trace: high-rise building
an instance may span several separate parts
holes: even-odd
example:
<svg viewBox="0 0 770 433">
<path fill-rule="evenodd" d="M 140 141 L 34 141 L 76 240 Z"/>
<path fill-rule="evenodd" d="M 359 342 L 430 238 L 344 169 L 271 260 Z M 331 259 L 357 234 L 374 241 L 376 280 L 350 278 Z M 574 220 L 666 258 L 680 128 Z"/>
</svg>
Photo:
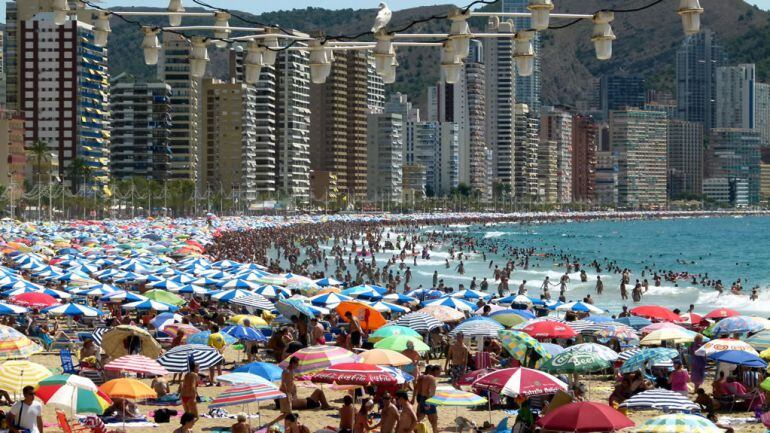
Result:
<svg viewBox="0 0 770 433">
<path fill-rule="evenodd" d="M 716 106 L 717 110 L 716 127 L 721 128 L 731 128 L 752 129 L 756 128 L 756 81 L 754 64 L 742 64 L 737 66 L 722 66 L 717 68 L 716 81 Z"/>
<path fill-rule="evenodd" d="M 180 35 L 167 32 L 163 32 L 163 40 L 158 63 L 158 79 L 171 86 L 171 103 L 172 109 L 171 120 L 170 146 L 172 150 L 169 179 L 191 180 L 196 182 L 196 188 L 199 192 L 203 190 L 204 185 L 198 181 L 199 163 L 203 147 L 199 145 L 201 132 L 200 127 L 199 108 L 201 81 L 192 76 L 189 59 L 192 51 L 190 43 Z"/>
<path fill-rule="evenodd" d="M 489 175 L 496 184 L 507 185 L 513 192 L 514 178 L 514 125 L 515 83 L 512 38 L 497 38 L 488 40 L 484 45 L 486 104 L 486 141 L 493 153 L 494 169 Z M 501 33 L 514 33 L 513 22 L 504 21 L 496 25 L 496 21 L 490 21 L 487 31 Z"/>
<path fill-rule="evenodd" d="M 107 48 L 95 46 L 93 27 L 85 22 L 73 19 L 56 26 L 52 12 L 39 12 L 31 14 L 27 11 L 17 11 L 15 38 L 18 47 L 25 47 L 15 53 L 19 76 L 10 87 L 25 118 L 25 145 L 29 146 L 36 141 L 44 141 L 57 156 L 61 178 L 66 186 L 76 189 L 84 188 L 91 193 L 97 191 L 109 194 L 109 144 L 110 140 L 108 55 Z M 23 8 L 30 7 L 34 1 L 15 5 Z"/>
<path fill-rule="evenodd" d="M 514 109 L 514 130 L 513 193 L 514 197 L 520 200 L 536 200 L 538 193 L 538 159 L 539 141 L 537 127 L 539 114 L 530 110 L 526 104 L 515 104 Z"/>
<path fill-rule="evenodd" d="M 385 91 L 385 86 L 381 76 L 376 71 L 373 60 L 373 55 L 370 51 L 367 54 L 368 59 L 367 63 L 368 111 L 370 113 L 380 113 L 383 111 L 386 100 Z"/>
<path fill-rule="evenodd" d="M 116 178 L 140 177 L 160 181 L 168 179 L 170 154 L 169 137 L 171 124 L 170 87 L 167 83 L 138 81 L 131 75 L 124 72 L 111 79 L 110 102 L 112 113 L 112 133 L 110 151 L 110 165 L 111 175 Z"/>
<path fill-rule="evenodd" d="M 365 51 L 338 51 L 335 56 L 330 75 L 325 84 L 310 84 L 311 122 L 314 133 L 310 135 L 310 152 L 311 170 L 328 171 L 337 174 L 337 183 L 341 196 L 362 199 L 367 195 L 366 182 L 371 179 L 371 174 L 366 174 L 367 148 L 367 115 L 370 103 L 368 93 L 371 81 L 367 63 L 369 54 Z"/>
<path fill-rule="evenodd" d="M 532 40 L 535 54 L 533 71 L 531 75 L 526 77 L 515 74 L 515 98 L 516 102 L 528 105 L 533 112 L 539 113 L 541 108 L 541 33 L 537 32 Z M 529 12 L 527 8 L 530 0 L 501 0 L 502 12 Z M 526 30 L 532 28 L 531 19 L 527 17 L 522 17 L 513 19 L 514 31 Z M 540 118 L 536 119 L 536 128 Z"/>
<path fill-rule="evenodd" d="M 595 200 L 596 186 L 597 151 L 599 140 L 599 125 L 591 115 L 575 114 L 573 118 L 572 131 L 572 186 L 573 202 L 590 202 Z"/>
<path fill-rule="evenodd" d="M 762 141 L 760 134 L 757 130 L 737 129 L 716 128 L 712 129 L 706 156 L 706 177 L 711 179 L 720 178 L 730 181 L 739 180 L 745 181 L 748 185 L 748 200 L 751 205 L 759 202 L 760 186 L 760 149 Z"/>
<path fill-rule="evenodd" d="M 717 68 L 726 64 L 727 58 L 725 51 L 718 41 L 714 32 L 707 28 L 697 34 L 687 37 L 676 53 L 676 81 L 677 115 L 679 119 L 695 122 L 703 122 L 705 134 L 717 124 L 716 119 L 716 82 Z"/>
<path fill-rule="evenodd" d="M 543 140 L 556 142 L 556 146 L 557 166 L 556 171 L 557 175 L 556 180 L 556 202 L 561 203 L 570 203 L 572 200 L 572 178 L 573 174 L 572 161 L 572 134 L 572 114 L 562 109 L 554 107 L 544 107 L 541 117 L 540 128 L 540 134 L 541 146 Z"/>
<path fill-rule="evenodd" d="M 648 111 L 636 109 L 610 111 L 609 123 L 611 148 L 617 154 L 618 168 L 618 204 L 625 207 L 640 208 L 656 208 L 665 207 L 667 187 L 667 124 L 665 112 Z"/>
<path fill-rule="evenodd" d="M 249 204 L 254 203 L 260 194 L 269 195 L 275 192 L 275 158 L 257 154 L 256 89 L 252 86 L 232 80 L 227 82 L 209 78 L 204 80 L 201 86 L 204 141 L 203 146 L 205 150 L 201 163 L 203 169 L 200 174 L 205 190 L 228 197 L 237 197 Z"/>
<path fill-rule="evenodd" d="M 407 95 L 397 92 L 392 94 L 384 106 L 383 112 L 391 114 L 400 114 L 402 121 L 402 129 L 401 136 L 404 146 L 403 156 L 405 164 L 421 164 L 418 160 L 416 144 L 416 126 L 421 120 L 419 109 L 410 102 Z"/>
<path fill-rule="evenodd" d="M 770 164 L 760 163 L 760 201 L 764 202 L 768 202 L 770 199 Z"/>
<path fill-rule="evenodd" d="M 0 161 L 5 161 L 0 166 L 0 185 L 4 186 L 14 201 L 18 200 L 24 191 L 25 172 L 28 164 L 37 164 L 37 161 L 28 161 L 24 146 L 24 120 L 22 116 L 11 111 L 4 110 L 0 112 Z M 36 166 L 31 168 L 36 171 L 40 168 L 39 178 L 35 177 L 30 183 L 34 185 L 41 183 L 44 187 L 51 179 L 43 172 L 45 168 Z"/>
<path fill-rule="evenodd" d="M 3 67 L 5 74 L 6 87 L 5 91 L 6 95 L 6 105 L 9 110 L 19 110 L 18 99 L 18 81 L 19 73 L 18 54 L 19 25 L 20 27 L 18 5 L 16 0 L 11 0 L 6 2 L 6 21 L 3 39 Z"/>
<path fill-rule="evenodd" d="M 444 196 L 449 195 L 452 189 L 458 186 L 459 182 L 459 129 L 456 123 L 448 122 L 418 122 L 413 126 L 414 158 L 410 163 L 416 164 L 425 168 L 426 193 L 433 196 Z"/>
<path fill-rule="evenodd" d="M 756 95 L 755 128 L 759 131 L 763 141 L 763 148 L 770 146 L 770 84 L 764 83 L 756 83 Z"/>
<path fill-rule="evenodd" d="M 538 167 L 537 171 L 538 183 L 538 197 L 539 201 L 550 204 L 557 203 L 558 199 L 558 145 L 556 141 L 541 138 L 538 149 Z"/>
<path fill-rule="evenodd" d="M 0 106 L 5 107 L 7 106 L 7 82 L 5 64 L 4 58 L 5 36 L 4 32 L 0 31 Z"/>
<path fill-rule="evenodd" d="M 367 197 L 369 201 L 398 203 L 402 201 L 403 182 L 403 144 L 401 135 L 403 130 L 401 115 L 394 113 L 373 113 L 368 115 L 367 142 L 367 172 L 368 176 L 367 189 Z"/>
<path fill-rule="evenodd" d="M 668 122 L 668 197 L 675 200 L 684 195 L 700 195 L 702 191 L 704 147 L 703 127 L 700 122 L 689 122 L 675 119 Z"/>
<path fill-rule="evenodd" d="M 626 108 L 643 108 L 646 101 L 646 82 L 644 77 L 636 75 L 602 75 L 598 81 L 597 92 L 598 90 L 598 108 L 602 111 L 605 120 L 607 119 L 610 111 Z"/>
</svg>

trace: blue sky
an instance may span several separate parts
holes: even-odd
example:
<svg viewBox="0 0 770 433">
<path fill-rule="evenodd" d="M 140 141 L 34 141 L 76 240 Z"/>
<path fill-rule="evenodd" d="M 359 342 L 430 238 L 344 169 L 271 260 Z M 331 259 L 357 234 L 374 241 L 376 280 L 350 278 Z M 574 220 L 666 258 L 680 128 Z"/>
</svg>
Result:
<svg viewBox="0 0 770 433">
<path fill-rule="evenodd" d="M 278 2 L 267 0 L 207 0 L 206 2 L 212 5 L 255 13 L 285 9 L 304 8 L 310 6 L 319 6 L 318 0 L 282 0 Z M 467 4 L 470 0 L 465 1 L 439 0 L 385 0 L 391 9 L 400 9 L 417 6 L 452 3 L 463 5 Z M 326 8 L 376 8 L 380 0 L 326 0 L 322 5 Z M 104 0 L 100 3 L 106 7 L 119 6 L 158 6 L 167 4 L 167 0 Z M 755 4 L 764 9 L 770 9 L 770 0 L 749 0 L 749 2 Z M 0 21 L 5 21 L 5 8 L 0 8 Z M 185 4 L 193 5 L 192 0 L 185 0 Z"/>
</svg>

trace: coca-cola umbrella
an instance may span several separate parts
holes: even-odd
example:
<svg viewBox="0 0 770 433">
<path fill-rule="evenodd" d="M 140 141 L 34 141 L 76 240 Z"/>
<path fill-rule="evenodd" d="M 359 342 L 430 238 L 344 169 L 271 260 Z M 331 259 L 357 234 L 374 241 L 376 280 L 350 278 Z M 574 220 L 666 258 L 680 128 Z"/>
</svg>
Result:
<svg viewBox="0 0 770 433">
<path fill-rule="evenodd" d="M 311 379 L 313 382 L 343 385 L 356 385 L 360 386 L 381 385 L 394 385 L 398 382 L 395 376 L 381 367 L 373 364 L 359 363 L 341 363 L 329 367 L 315 374 Z"/>
<path fill-rule="evenodd" d="M 576 332 L 566 324 L 556 321 L 544 320 L 542 321 L 538 321 L 528 324 L 520 329 L 523 332 L 537 339 L 546 339 L 561 338 L 568 339 L 577 336 Z"/>
<path fill-rule="evenodd" d="M 633 315 L 649 319 L 673 322 L 681 322 L 682 320 L 679 315 L 667 308 L 660 306 L 650 305 L 652 306 L 643 306 L 635 307 L 630 311 Z"/>
<path fill-rule="evenodd" d="M 537 421 L 537 425 L 548 431 L 558 431 L 582 433 L 595 432 L 612 432 L 634 426 L 634 422 L 617 410 L 604 404 L 592 402 L 576 402 L 559 407 L 544 416 Z"/>
<path fill-rule="evenodd" d="M 568 385 L 555 377 L 547 373 L 532 369 L 520 367 L 499 370 L 484 376 L 473 383 L 473 388 L 486 389 L 512 397 L 522 396 L 529 397 L 533 396 L 554 394 L 559 391 L 566 391 Z"/>
</svg>

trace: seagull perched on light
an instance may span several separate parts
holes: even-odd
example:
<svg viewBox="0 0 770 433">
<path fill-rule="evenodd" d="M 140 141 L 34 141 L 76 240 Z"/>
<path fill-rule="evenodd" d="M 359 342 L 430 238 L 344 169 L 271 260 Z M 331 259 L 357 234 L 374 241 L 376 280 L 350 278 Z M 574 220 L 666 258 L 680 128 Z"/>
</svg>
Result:
<svg viewBox="0 0 770 433">
<path fill-rule="evenodd" d="M 379 3 L 379 10 L 377 15 L 373 26 L 371 30 L 374 34 L 386 27 L 390 21 L 392 17 L 392 12 L 384 2 Z"/>
</svg>

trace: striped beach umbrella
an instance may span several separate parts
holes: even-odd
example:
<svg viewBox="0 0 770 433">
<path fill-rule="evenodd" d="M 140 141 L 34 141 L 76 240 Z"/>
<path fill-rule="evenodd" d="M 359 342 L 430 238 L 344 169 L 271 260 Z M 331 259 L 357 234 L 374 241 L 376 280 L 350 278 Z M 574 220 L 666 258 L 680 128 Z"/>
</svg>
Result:
<svg viewBox="0 0 770 433">
<path fill-rule="evenodd" d="M 406 326 L 394 325 L 387 325 L 378 329 L 368 336 L 368 341 L 375 343 L 385 338 L 393 336 L 402 335 L 414 337 L 418 339 L 422 340 L 422 336 L 415 330 L 411 328 Z"/>
<path fill-rule="evenodd" d="M 417 332 L 428 332 L 435 328 L 443 326 L 443 323 L 431 316 L 421 311 L 417 311 L 403 315 L 396 320 L 395 324 L 401 326 L 409 328 Z"/>
<path fill-rule="evenodd" d="M 585 320 L 578 320 L 574 321 L 568 322 L 569 327 L 576 331 L 577 333 L 587 335 L 591 335 L 597 331 L 601 330 L 603 328 L 602 324 L 592 322 Z"/>
<path fill-rule="evenodd" d="M 736 334 L 743 334 L 765 330 L 764 324 L 749 317 L 743 316 L 732 316 L 720 320 L 712 329 L 712 336 L 728 336 Z"/>
<path fill-rule="evenodd" d="M 113 403 L 110 397 L 104 393 L 88 378 L 69 374 L 63 374 L 49 377 L 39 382 L 35 394 L 45 405 L 62 410 L 68 410 L 72 414 L 86 414 L 91 413 L 99 415 Z"/>
<path fill-rule="evenodd" d="M 104 370 L 113 371 L 131 372 L 157 376 L 161 376 L 169 374 L 169 371 L 159 364 L 157 361 L 142 355 L 126 355 L 111 361 L 104 366 Z"/>
<path fill-rule="evenodd" d="M 260 376 L 254 374 L 242 372 L 235 372 L 231 373 L 227 373 L 222 375 L 218 375 L 215 379 L 219 382 L 223 382 L 231 384 L 240 384 L 244 385 L 251 384 L 272 384 L 270 381 Z"/>
<path fill-rule="evenodd" d="M 743 340 L 748 343 L 755 349 L 760 352 L 766 350 L 770 348 L 770 330 L 764 330 L 753 335 Z"/>
<path fill-rule="evenodd" d="M 670 360 L 678 356 L 678 352 L 674 349 L 662 348 L 651 348 L 647 349 L 641 349 L 624 362 L 620 369 L 621 373 L 630 373 L 645 369 L 649 363 L 653 363 Z"/>
<path fill-rule="evenodd" d="M 224 360 L 223 356 L 214 348 L 206 345 L 196 344 L 187 344 L 170 349 L 158 359 L 158 363 L 170 372 L 177 373 L 183 373 L 189 371 L 190 361 L 194 362 L 201 370 L 205 370 L 220 363 Z"/>
<path fill-rule="evenodd" d="M 231 289 L 227 290 L 224 290 L 212 295 L 211 299 L 221 302 L 229 302 L 235 299 L 240 297 L 249 296 L 253 294 L 251 291 L 240 289 Z"/>
<path fill-rule="evenodd" d="M 652 332 L 647 335 L 640 341 L 640 345 L 647 346 L 654 346 L 663 344 L 665 342 L 669 342 L 673 344 L 680 344 L 689 343 L 694 341 L 694 336 L 691 334 L 682 330 L 672 328 L 670 329 L 659 329 Z"/>
<path fill-rule="evenodd" d="M 104 314 L 101 310 L 91 307 L 83 305 L 69 303 L 71 304 L 66 304 L 49 307 L 41 310 L 41 313 L 48 314 L 54 316 L 69 316 L 73 317 L 77 316 L 86 317 L 97 317 Z"/>
<path fill-rule="evenodd" d="M 237 405 L 245 405 L 261 401 L 285 398 L 285 394 L 272 384 L 250 384 L 246 385 L 238 385 L 230 387 L 224 392 L 216 397 L 209 405 L 210 408 L 218 408 Z"/>
<path fill-rule="evenodd" d="M 633 328 L 623 325 L 619 326 L 609 325 L 605 325 L 599 330 L 592 334 L 600 340 L 610 340 L 614 339 L 622 341 L 629 341 L 638 340 L 639 337 Z"/>
<path fill-rule="evenodd" d="M 179 294 L 207 295 L 211 293 L 211 291 L 202 286 L 191 284 L 181 286 L 178 290 L 170 290 L 173 292 Z"/>
<path fill-rule="evenodd" d="M 566 391 L 568 385 L 555 377 L 547 373 L 533 369 L 518 367 L 498 370 L 481 377 L 472 384 L 473 388 L 482 389 L 486 389 L 509 396 L 514 397 L 522 396 L 529 397 L 533 396 L 554 394 L 560 391 Z"/>
<path fill-rule="evenodd" d="M 487 399 L 476 394 L 451 387 L 440 387 L 436 389 L 434 396 L 426 401 L 428 403 L 443 406 L 479 406 L 487 403 Z"/>
<path fill-rule="evenodd" d="M 43 348 L 38 344 L 32 341 L 23 334 L 15 329 L 4 325 L 0 325 L 0 360 L 5 360 L 19 358 L 26 358 L 34 354 L 42 352 Z"/>
<path fill-rule="evenodd" d="M 574 351 L 596 353 L 601 359 L 612 362 L 616 361 L 618 358 L 618 353 L 606 346 L 594 343 L 584 343 L 580 344 L 572 345 L 565 348 L 564 351 Z"/>
<path fill-rule="evenodd" d="M 468 311 L 472 312 L 477 308 L 475 304 L 460 298 L 445 297 L 435 300 L 427 301 L 423 302 L 423 307 L 440 306 L 445 306 L 456 310 L 463 311 Z"/>
<path fill-rule="evenodd" d="M 475 337 L 481 336 L 486 337 L 497 337 L 498 331 L 504 329 L 503 325 L 491 320 L 474 320 L 468 321 L 462 323 L 452 330 L 450 334 L 453 337 L 460 333 L 466 336 Z"/>
<path fill-rule="evenodd" d="M 160 328 L 161 331 L 172 336 L 172 337 L 176 337 L 180 332 L 186 336 L 196 334 L 201 332 L 201 330 L 192 325 L 188 324 L 178 323 L 170 323 L 165 325 Z"/>
<path fill-rule="evenodd" d="M 363 285 L 355 286 L 348 289 L 342 291 L 342 294 L 350 297 L 363 299 L 368 300 L 378 300 L 382 298 L 387 292 L 386 288 L 374 285 L 365 284 Z"/>
<path fill-rule="evenodd" d="M 260 285 L 254 292 L 270 300 L 276 300 L 291 297 L 291 292 L 283 287 L 275 285 Z"/>
<path fill-rule="evenodd" d="M 29 310 L 24 307 L 6 303 L 0 302 L 0 316 L 7 315 L 15 315 L 26 314 Z"/>
<path fill-rule="evenodd" d="M 161 302 L 155 301 L 148 299 L 148 300 L 133 302 L 126 304 L 122 305 L 121 309 L 130 310 L 149 311 L 149 310 L 161 312 L 170 311 L 176 311 L 179 307 Z"/>
<path fill-rule="evenodd" d="M 316 280 L 315 281 L 316 284 L 322 287 L 335 286 L 339 286 L 343 284 L 343 282 L 336 279 L 332 277 L 326 277 L 328 278 L 324 278 Z"/>
<path fill-rule="evenodd" d="M 94 297 L 101 297 L 106 295 L 112 293 L 119 291 L 119 289 L 114 286 L 107 284 L 98 284 L 94 285 L 75 289 L 70 291 L 71 294 L 79 296 Z"/>
<path fill-rule="evenodd" d="M 110 328 L 104 327 L 100 327 L 93 330 L 91 334 L 92 339 L 96 345 L 101 347 L 102 343 L 102 337 L 104 334 L 110 330 Z"/>
<path fill-rule="evenodd" d="M 582 302 L 581 300 L 576 302 L 572 302 L 559 305 L 556 309 L 558 311 L 568 311 L 585 313 L 596 314 L 604 314 L 605 311 L 591 304 Z"/>
<path fill-rule="evenodd" d="M 235 298 L 229 301 L 231 304 L 241 306 L 247 307 L 251 311 L 256 310 L 260 310 L 271 311 L 275 309 L 275 305 L 270 301 L 266 298 L 261 295 L 254 293 L 250 293 L 249 295 Z"/>
<path fill-rule="evenodd" d="M 660 388 L 656 388 L 638 393 L 619 405 L 628 409 L 641 410 L 661 410 L 669 412 L 690 412 L 699 411 L 700 407 L 685 396 L 676 392 Z"/>
<path fill-rule="evenodd" d="M 655 417 L 647 420 L 636 429 L 634 433 L 688 433 L 692 432 L 705 433 L 722 433 L 723 429 L 720 428 L 706 418 L 702 416 L 687 414 L 668 414 Z"/>
<path fill-rule="evenodd" d="M 242 279 L 230 279 L 232 280 L 227 280 L 219 284 L 219 288 L 227 290 L 233 289 L 252 290 L 258 289 L 261 285 L 259 283 Z"/>
<path fill-rule="evenodd" d="M 134 302 L 145 301 L 149 299 L 141 295 L 123 290 L 115 292 L 111 293 L 105 295 L 100 298 L 100 302 Z"/>
<path fill-rule="evenodd" d="M 451 297 L 460 298 L 467 300 L 489 299 L 492 295 L 480 291 L 467 289 L 450 294 Z"/>
<path fill-rule="evenodd" d="M 371 307 L 378 311 L 383 313 L 387 312 L 399 314 L 409 313 L 412 309 L 405 307 L 399 305 L 381 301 L 378 301 L 371 303 Z"/>
<path fill-rule="evenodd" d="M 329 308 L 336 308 L 341 302 L 348 301 L 353 299 L 352 297 L 340 294 L 334 293 L 325 293 L 318 295 L 314 296 L 309 299 L 312 305 L 324 307 Z"/>
<path fill-rule="evenodd" d="M 631 327 L 635 329 L 640 329 L 653 323 L 644 317 L 634 316 L 628 316 L 626 317 L 622 317 L 615 320 L 617 322 Z"/>
<path fill-rule="evenodd" d="M 53 375 L 49 369 L 42 365 L 28 361 L 20 360 L 12 360 L 0 364 L 0 389 L 4 390 L 12 394 L 21 395 L 23 388 L 28 385 L 36 386 L 40 381 Z"/>
<path fill-rule="evenodd" d="M 325 369 L 336 364 L 343 363 L 356 362 L 359 358 L 357 355 L 341 347 L 320 345 L 316 345 L 301 349 L 283 360 L 279 365 L 282 369 L 288 368 L 289 358 L 296 357 L 299 361 L 299 365 L 295 373 L 302 374 L 314 373 Z"/>
</svg>

